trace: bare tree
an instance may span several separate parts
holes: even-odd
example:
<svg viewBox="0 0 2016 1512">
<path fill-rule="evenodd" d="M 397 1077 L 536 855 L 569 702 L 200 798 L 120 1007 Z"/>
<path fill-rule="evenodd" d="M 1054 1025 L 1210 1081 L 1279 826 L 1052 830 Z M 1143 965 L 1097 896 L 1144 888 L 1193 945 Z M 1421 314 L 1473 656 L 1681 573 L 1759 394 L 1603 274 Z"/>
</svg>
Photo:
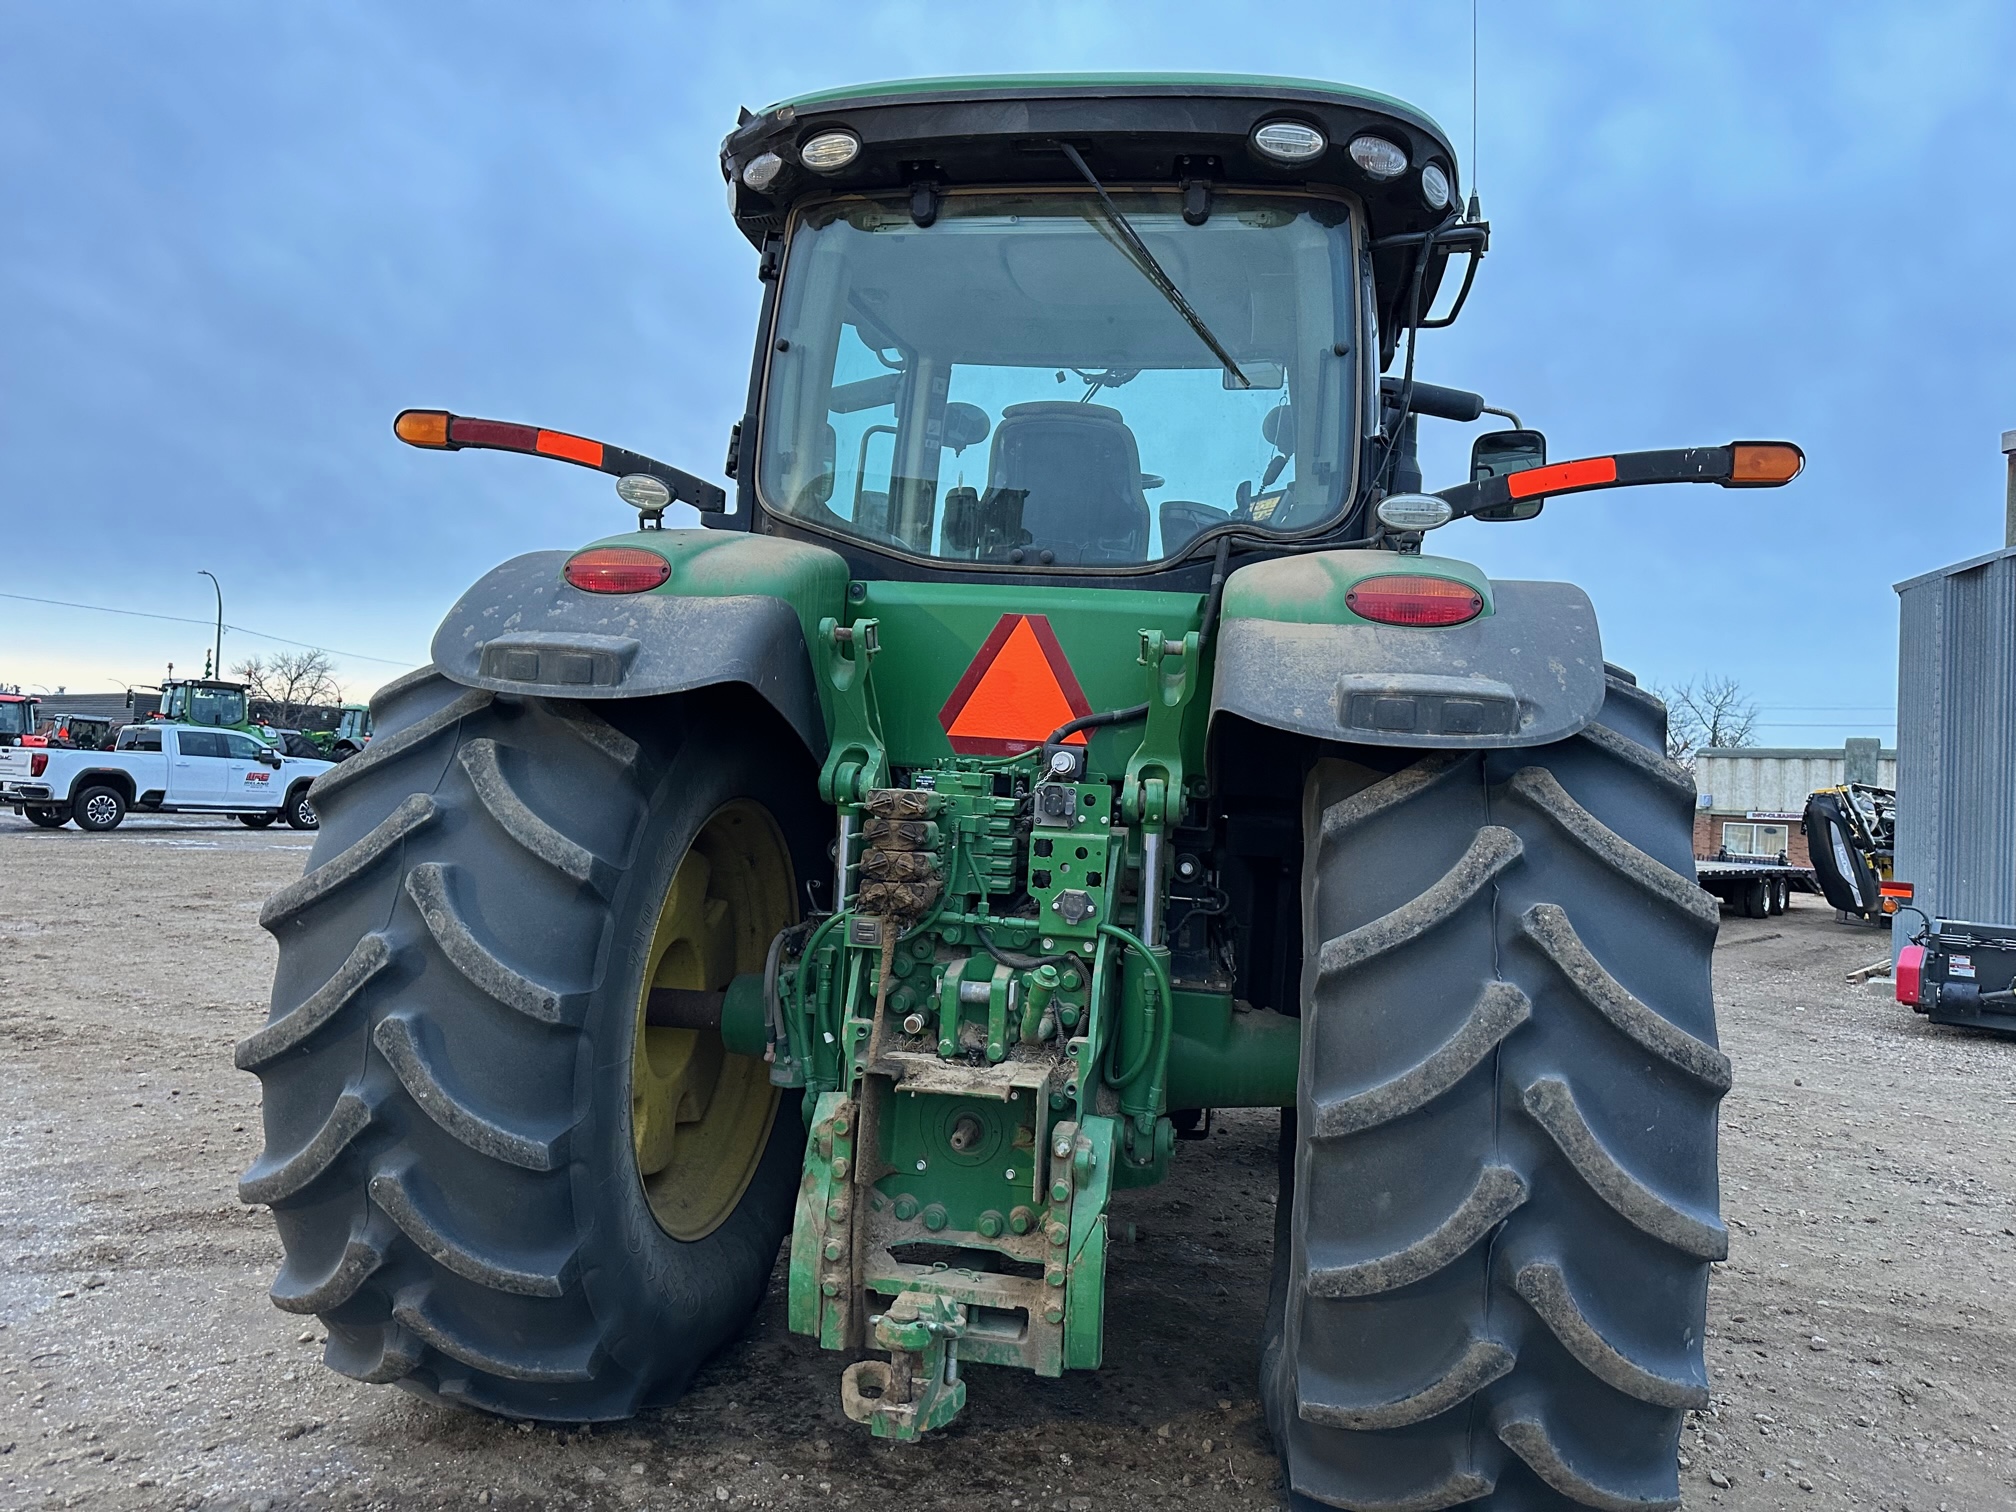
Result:
<svg viewBox="0 0 2016 1512">
<path fill-rule="evenodd" d="M 1757 704 L 1746 695 L 1737 679 L 1724 675 L 1653 689 L 1665 701 L 1668 710 L 1667 755 L 1691 769 L 1697 750 L 1750 746 L 1760 713 Z"/>
<path fill-rule="evenodd" d="M 342 695 L 330 657 L 322 651 L 279 651 L 268 657 L 252 657 L 233 668 L 233 676 L 248 684 L 250 698 L 274 704 L 280 724 L 293 726 L 303 710 L 312 705 L 340 703 Z"/>
</svg>

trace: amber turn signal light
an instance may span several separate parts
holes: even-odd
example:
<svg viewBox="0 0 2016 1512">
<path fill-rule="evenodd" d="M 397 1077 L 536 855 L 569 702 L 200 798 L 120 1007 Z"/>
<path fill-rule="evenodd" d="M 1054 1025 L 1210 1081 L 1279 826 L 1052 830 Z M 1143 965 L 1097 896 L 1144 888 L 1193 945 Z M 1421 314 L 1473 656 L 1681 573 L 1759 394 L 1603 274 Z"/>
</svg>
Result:
<svg viewBox="0 0 2016 1512">
<path fill-rule="evenodd" d="M 399 439 L 412 446 L 445 450 L 449 445 L 449 424 L 451 417 L 448 412 L 410 409 L 400 413 L 395 419 L 394 430 Z"/>
<path fill-rule="evenodd" d="M 583 591 L 602 594 L 626 594 L 644 592 L 659 587 L 669 579 L 671 568 L 668 560 L 657 552 L 635 547 L 599 547 L 581 551 L 569 559 L 563 569 L 563 577 L 572 586 Z"/>
<path fill-rule="evenodd" d="M 1473 586 L 1456 580 L 1413 574 L 1393 574 L 1363 578 L 1346 593 L 1346 606 L 1355 616 L 1378 623 L 1425 627 L 1439 627 L 1465 623 L 1480 614 L 1484 606 L 1482 595 Z"/>
<path fill-rule="evenodd" d="M 1802 450 L 1794 444 L 1785 442 L 1737 442 L 1731 446 L 1732 460 L 1731 473 L 1727 486 L 1776 486 L 1791 482 L 1803 469 L 1805 458 Z"/>
</svg>

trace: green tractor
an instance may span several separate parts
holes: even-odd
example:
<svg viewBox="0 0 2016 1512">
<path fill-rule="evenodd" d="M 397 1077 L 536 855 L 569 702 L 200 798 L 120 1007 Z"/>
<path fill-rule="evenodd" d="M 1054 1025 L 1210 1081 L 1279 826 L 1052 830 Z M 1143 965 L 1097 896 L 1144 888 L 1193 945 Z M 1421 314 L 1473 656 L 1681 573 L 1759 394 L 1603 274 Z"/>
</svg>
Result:
<svg viewBox="0 0 2016 1512">
<path fill-rule="evenodd" d="M 151 720 L 233 730 L 245 733 L 280 750 L 285 756 L 310 759 L 330 759 L 317 741 L 298 729 L 280 728 L 255 716 L 272 712 L 273 706 L 255 710 L 248 684 L 211 678 L 181 679 L 169 677 L 158 688 L 158 705 L 144 716 Z M 128 690 L 128 708 L 136 707 L 136 694 Z"/>
<path fill-rule="evenodd" d="M 331 761 L 342 762 L 362 751 L 370 740 L 372 731 L 372 718 L 369 706 L 362 704 L 344 704 L 340 706 L 336 726 L 327 735 L 325 754 Z"/>
<path fill-rule="evenodd" d="M 158 687 L 159 698 L 153 710 L 144 717 L 160 721 L 236 730 L 257 736 L 261 727 L 250 718 L 248 686 L 244 683 L 211 678 L 181 679 L 169 677 Z M 128 690 L 128 708 L 136 707 L 134 691 Z"/>
<path fill-rule="evenodd" d="M 1544 437 L 1523 427 L 1481 437 L 1468 481 L 1421 492 L 1417 418 L 1478 419 L 1483 398 L 1414 379 L 1414 333 L 1453 318 L 1488 242 L 1439 127 L 1392 98 L 1309 80 L 1176 76 L 928 80 L 833 91 L 744 115 L 720 160 L 764 293 L 747 408 L 729 443 L 734 495 L 643 455 L 540 427 L 407 410 L 394 430 L 414 446 L 518 450 L 610 472 L 639 529 L 500 566 L 449 612 L 425 668 L 379 691 L 374 743 L 316 783 L 322 826 L 307 874 L 265 905 L 280 953 L 270 1021 L 237 1054 L 263 1081 L 265 1144 L 240 1193 L 272 1209 L 287 1251 L 273 1301 L 326 1320 L 331 1368 L 513 1419 L 608 1421 L 669 1400 L 750 1320 L 788 1236 L 788 1325 L 831 1351 L 844 1410 L 876 1436 L 912 1440 L 955 1419 L 995 1366 L 1053 1375 L 1100 1366 L 1111 1203 L 1162 1178 L 1215 1108 L 1280 1108 L 1280 1190 L 1261 1394 L 1294 1496 L 1344 1508 L 1675 1507 L 1681 1416 L 1709 1399 L 1702 1344 L 1709 1264 L 1722 1257 L 1715 1119 L 1731 1070 L 1716 1044 L 1709 966 L 1718 910 L 1692 876 L 1693 783 L 1664 757 L 1664 707 L 1605 659 L 1589 598 L 1569 584 L 1499 580 L 1422 546 L 1449 519 L 1523 520 L 1572 492 L 1647 483 L 1784 484 L 1803 464 L 1796 446 L 1755 442 L 1547 462 Z M 699 509 L 705 529 L 662 528 L 673 501 Z"/>
<path fill-rule="evenodd" d="M 369 742 L 372 726 L 368 705 L 347 703 L 337 706 L 308 706 L 302 710 L 299 717 L 303 728 L 297 733 L 310 744 L 319 758 L 341 763 L 357 753 Z"/>
</svg>

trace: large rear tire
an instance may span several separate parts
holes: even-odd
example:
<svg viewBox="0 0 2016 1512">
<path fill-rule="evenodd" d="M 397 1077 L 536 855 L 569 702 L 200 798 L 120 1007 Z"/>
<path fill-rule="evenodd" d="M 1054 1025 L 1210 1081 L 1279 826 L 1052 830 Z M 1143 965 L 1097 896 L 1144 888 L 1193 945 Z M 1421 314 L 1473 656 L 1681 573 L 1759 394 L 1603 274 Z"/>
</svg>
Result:
<svg viewBox="0 0 2016 1512">
<path fill-rule="evenodd" d="M 646 1029 L 642 1007 L 650 984 L 707 988 L 761 965 L 770 933 L 795 916 L 796 877 L 822 839 L 809 763 L 732 711 L 697 700 L 610 712 L 625 734 L 589 706 L 512 699 L 460 688 L 428 670 L 392 684 L 372 705 L 382 733 L 364 753 L 320 776 L 313 795 L 323 823 L 305 876 L 270 899 L 261 920 L 281 944 L 270 1023 L 239 1046 L 238 1064 L 262 1079 L 266 1148 L 240 1185 L 244 1201 L 271 1205 L 287 1255 L 271 1295 L 281 1309 L 323 1317 L 331 1368 L 514 1418 L 612 1420 L 678 1394 L 704 1359 L 741 1330 L 761 1297 L 791 1213 L 804 1138 L 794 1099 L 777 1095 L 762 1063 L 723 1053 L 698 1031 Z M 721 825 L 742 825 L 750 852 L 782 857 L 761 880 L 762 906 L 736 909 L 733 888 L 692 890 L 697 855 Z M 711 1109 L 728 1109 L 725 1135 L 708 1144 Z"/>
<path fill-rule="evenodd" d="M 1717 905 L 1692 879 L 1693 782 L 1663 757 L 1665 714 L 1657 700 L 1613 676 L 1599 722 L 1574 739 L 1541 749 L 1428 755 L 1393 772 L 1328 760 L 1314 770 L 1305 795 L 1305 940 L 1301 1079 L 1284 1162 L 1282 1241 L 1262 1387 L 1294 1496 L 1348 1509 L 1670 1508 L 1678 1506 L 1677 1447 L 1683 1412 L 1708 1400 L 1702 1345 L 1709 1263 L 1727 1253 L 1718 1207 L 1715 1119 L 1730 1067 L 1716 1046 L 1709 972 Z"/>
</svg>

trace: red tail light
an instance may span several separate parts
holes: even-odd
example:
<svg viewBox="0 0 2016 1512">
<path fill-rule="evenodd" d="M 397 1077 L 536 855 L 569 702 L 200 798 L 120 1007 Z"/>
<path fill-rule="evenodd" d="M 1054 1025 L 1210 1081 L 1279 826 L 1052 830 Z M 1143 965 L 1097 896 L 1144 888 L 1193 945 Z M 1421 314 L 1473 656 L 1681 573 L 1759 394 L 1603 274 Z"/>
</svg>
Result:
<svg viewBox="0 0 2016 1512">
<path fill-rule="evenodd" d="M 1908 1006 L 1917 1006 L 1922 992 L 1923 967 L 1927 951 L 1923 945 L 1907 944 L 1900 949 L 1894 968 L 1894 987 L 1896 1000 Z"/>
<path fill-rule="evenodd" d="M 30 776 L 39 778 L 45 774 L 48 765 L 49 757 L 46 751 L 39 751 L 32 754 L 30 758 Z"/>
<path fill-rule="evenodd" d="M 636 547 L 601 547 L 584 550 L 570 558 L 563 569 L 563 576 L 570 585 L 587 592 L 607 594 L 626 594 L 648 591 L 666 583 L 671 573 L 670 561 L 655 552 Z"/>
<path fill-rule="evenodd" d="M 1385 624 L 1433 627 L 1461 624 L 1479 616 L 1484 606 L 1483 596 L 1469 584 L 1449 579 L 1410 574 L 1373 576 L 1359 581 L 1346 595 L 1346 607 L 1361 618 Z"/>
</svg>

